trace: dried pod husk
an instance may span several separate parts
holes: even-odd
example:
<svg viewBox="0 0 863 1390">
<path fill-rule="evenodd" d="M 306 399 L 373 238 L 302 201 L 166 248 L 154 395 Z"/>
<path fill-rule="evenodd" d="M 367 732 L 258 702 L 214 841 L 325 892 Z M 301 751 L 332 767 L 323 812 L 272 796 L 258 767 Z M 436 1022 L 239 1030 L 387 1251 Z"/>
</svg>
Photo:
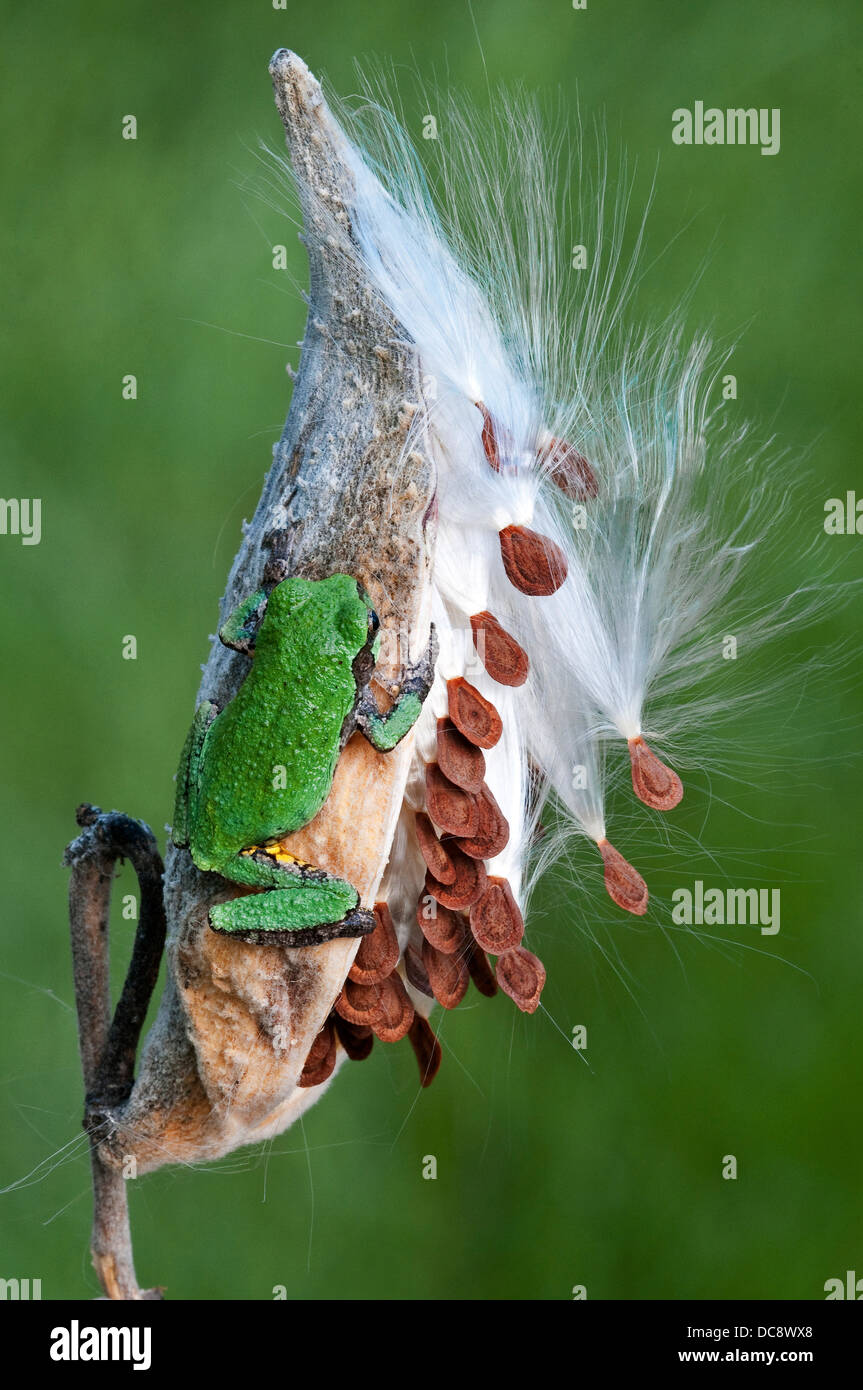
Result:
<svg viewBox="0 0 863 1390">
<path fill-rule="evenodd" d="M 475 834 L 470 837 L 458 837 L 455 842 L 462 852 L 475 859 L 491 860 L 501 853 L 508 843 L 510 835 L 509 825 L 488 786 L 484 785 L 477 796 L 478 824 Z"/>
<path fill-rule="evenodd" d="M 422 1015 L 416 1014 L 408 1035 L 416 1057 L 419 1068 L 421 1086 L 426 1087 L 433 1081 L 441 1065 L 442 1055 L 440 1044 L 429 1023 Z"/>
<path fill-rule="evenodd" d="M 465 953 L 453 955 L 446 955 L 435 949 L 428 941 L 424 940 L 422 950 L 422 960 L 428 975 L 435 999 L 445 1008 L 453 1009 L 462 1001 L 469 985 L 470 975 Z"/>
<path fill-rule="evenodd" d="M 484 862 L 466 856 L 453 845 L 448 851 L 457 872 L 453 884 L 443 884 L 434 879 L 432 875 L 427 873 L 425 883 L 425 891 L 444 907 L 458 910 L 470 907 L 483 892 L 486 884 L 486 872 Z"/>
<path fill-rule="evenodd" d="M 331 1076 L 335 1067 L 337 1054 L 336 1033 L 332 1018 L 328 1018 L 313 1042 L 297 1082 L 298 1087 L 307 1088 L 321 1084 Z"/>
<path fill-rule="evenodd" d="M 378 902 L 374 909 L 376 924 L 374 931 L 362 939 L 355 958 L 348 975 L 348 979 L 357 983 L 372 984 L 389 976 L 398 964 L 400 953 L 398 939 L 387 903 Z"/>
<path fill-rule="evenodd" d="M 455 677 L 447 682 L 449 716 L 456 727 L 468 741 L 480 748 L 489 749 L 496 745 L 502 734 L 502 721 L 497 710 L 480 692 L 463 677 Z"/>
<path fill-rule="evenodd" d="M 663 811 L 671 810 L 678 805 L 683 795 L 683 785 L 678 775 L 658 758 L 641 736 L 629 740 L 633 787 L 636 794 L 642 802 L 650 807 Z"/>
<path fill-rule="evenodd" d="M 576 448 L 563 439 L 552 437 L 539 453 L 539 460 L 555 484 L 570 500 L 583 501 L 598 497 L 599 488 L 595 474 L 588 461 Z"/>
<path fill-rule="evenodd" d="M 351 1061 L 365 1060 L 372 1052 L 374 1041 L 374 1036 L 370 1027 L 366 1025 L 355 1025 L 350 1023 L 336 1012 L 331 1017 L 334 1024 L 337 1037 Z"/>
<path fill-rule="evenodd" d="M 624 857 L 606 840 L 597 843 L 603 860 L 605 886 L 609 895 L 618 906 L 636 915 L 643 915 L 647 910 L 649 897 L 647 885 L 642 877 Z"/>
<path fill-rule="evenodd" d="M 524 685 L 529 673 L 529 658 L 519 643 L 503 627 L 491 613 L 485 610 L 470 617 L 470 621 L 475 647 L 489 676 L 499 684 L 512 687 Z"/>
<path fill-rule="evenodd" d="M 530 596 L 548 596 L 556 592 L 566 580 L 568 569 L 565 554 L 557 544 L 549 538 L 520 525 L 510 525 L 499 533 L 501 553 L 506 574 L 512 584 L 523 593 Z"/>
<path fill-rule="evenodd" d="M 485 760 L 482 750 L 463 735 L 448 718 L 439 718 L 437 722 L 437 762 L 448 780 L 469 793 L 476 794 L 482 785 L 485 777 Z"/>
<path fill-rule="evenodd" d="M 441 829 L 455 836 L 471 836 L 477 832 L 479 813 L 475 797 L 447 779 L 436 762 L 426 766 L 426 798 L 429 816 Z"/>
<path fill-rule="evenodd" d="M 546 978 L 545 968 L 537 957 L 520 946 L 501 955 L 496 963 L 496 977 L 501 988 L 516 1004 L 521 1011 L 532 1014 L 538 1006 L 541 994 Z"/>
<path fill-rule="evenodd" d="M 423 812 L 417 812 L 415 819 L 415 828 L 419 848 L 427 868 L 439 882 L 452 884 L 455 879 L 455 868 L 447 851 L 441 842 L 429 817 Z"/>
<path fill-rule="evenodd" d="M 437 910 L 429 912 L 425 897 L 418 904 L 416 918 L 422 932 L 424 939 L 443 954 L 452 954 L 464 947 L 465 938 L 468 933 L 468 925 L 464 916 L 435 902 L 431 905 Z"/>
<path fill-rule="evenodd" d="M 508 882 L 505 878 L 490 876 L 483 895 L 472 905 L 470 913 L 470 926 L 475 940 L 482 949 L 496 956 L 516 947 L 521 941 L 524 931 L 523 917 Z"/>
</svg>

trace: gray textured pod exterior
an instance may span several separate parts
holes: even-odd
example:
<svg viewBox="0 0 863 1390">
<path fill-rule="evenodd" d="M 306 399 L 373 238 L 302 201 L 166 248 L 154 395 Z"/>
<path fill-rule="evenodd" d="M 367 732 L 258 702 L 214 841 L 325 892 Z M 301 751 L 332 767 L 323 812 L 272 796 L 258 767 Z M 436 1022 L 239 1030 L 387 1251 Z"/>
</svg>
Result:
<svg viewBox="0 0 863 1390">
<path fill-rule="evenodd" d="M 272 535 L 286 570 L 316 578 L 338 571 L 353 574 L 367 586 L 384 629 L 401 640 L 384 648 L 376 677 L 384 692 L 398 677 L 398 650 L 416 655 L 428 643 L 435 476 L 424 441 L 411 430 L 420 402 L 420 372 L 404 331 L 367 284 L 350 249 L 351 177 L 342 156 L 345 138 L 303 61 L 281 49 L 269 65 L 301 196 L 310 268 L 309 315 L 290 412 L 254 517 L 245 532 L 222 599 L 221 618 L 261 583 L 265 567 L 273 558 Z M 357 940 L 339 940 L 303 950 L 253 946 L 219 937 L 207 927 L 208 906 L 230 891 L 222 878 L 198 872 L 186 851 L 170 847 L 166 861 L 165 896 L 168 918 L 167 979 L 156 1020 L 143 1045 L 135 1086 L 126 1104 L 111 1112 L 99 1152 L 104 1162 L 115 1166 L 134 1156 L 139 1174 L 173 1162 L 208 1160 L 281 1132 L 318 1098 L 329 1083 L 299 1089 L 296 1083 L 312 1043 L 339 993 L 358 947 Z M 353 882 L 366 906 L 374 905 L 402 802 L 414 740 L 411 733 L 394 752 L 382 756 L 357 737 L 343 751 L 330 797 L 315 821 L 283 842 L 291 852 Z M 241 683 L 249 659 L 214 642 L 198 694 L 223 706 Z"/>
</svg>

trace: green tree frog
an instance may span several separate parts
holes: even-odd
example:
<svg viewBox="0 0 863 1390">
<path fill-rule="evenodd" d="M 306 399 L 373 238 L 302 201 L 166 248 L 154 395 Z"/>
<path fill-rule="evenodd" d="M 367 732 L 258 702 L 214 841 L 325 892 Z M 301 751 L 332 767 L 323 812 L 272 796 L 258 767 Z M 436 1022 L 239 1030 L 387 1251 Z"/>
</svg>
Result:
<svg viewBox="0 0 863 1390">
<path fill-rule="evenodd" d="M 290 577 L 252 594 L 231 613 L 218 634 L 223 643 L 252 657 L 252 664 L 234 698 L 221 710 L 208 700 L 198 708 L 180 760 L 172 836 L 175 846 L 187 846 L 198 869 L 217 872 L 233 882 L 263 891 L 211 906 L 209 918 L 212 929 L 255 944 L 311 945 L 339 937 L 361 936 L 375 928 L 374 914 L 360 907 L 354 886 L 286 853 L 277 842 L 312 821 L 329 794 L 340 752 L 357 728 L 379 751 L 391 751 L 415 724 L 433 680 L 436 642 L 433 631 L 426 656 L 406 670 L 396 700 L 385 714 L 380 713 L 369 685 L 379 653 L 379 622 L 365 589 L 352 577 L 338 573 L 321 581 Z"/>
</svg>

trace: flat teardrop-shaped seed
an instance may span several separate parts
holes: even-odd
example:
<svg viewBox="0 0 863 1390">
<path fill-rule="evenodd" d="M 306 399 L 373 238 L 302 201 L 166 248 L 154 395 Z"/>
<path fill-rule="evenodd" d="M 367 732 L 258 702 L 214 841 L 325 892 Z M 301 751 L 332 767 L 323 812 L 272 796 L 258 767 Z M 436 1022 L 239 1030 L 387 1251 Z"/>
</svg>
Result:
<svg viewBox="0 0 863 1390">
<path fill-rule="evenodd" d="M 446 955 L 436 950 L 428 941 L 424 940 L 422 950 L 422 957 L 436 1001 L 448 1009 L 456 1008 L 463 998 L 469 985 L 470 975 L 465 955 Z"/>
<path fill-rule="evenodd" d="M 429 817 L 423 812 L 417 812 L 415 819 L 415 829 L 420 850 L 427 867 L 436 879 L 443 883 L 453 883 L 455 879 L 455 868 L 447 851 L 440 841 Z"/>
<path fill-rule="evenodd" d="M 456 912 L 437 903 L 427 904 L 424 896 L 417 906 L 416 919 L 424 937 L 433 946 L 443 954 L 453 954 L 464 946 L 467 930 L 467 923 L 464 917 Z M 436 911 L 430 912 L 432 905 Z"/>
<path fill-rule="evenodd" d="M 366 1025 L 355 1025 L 350 1023 L 335 1012 L 332 1017 L 338 1039 L 351 1061 L 363 1060 L 369 1056 L 373 1048 L 374 1036 L 370 1027 Z"/>
<path fill-rule="evenodd" d="M 546 972 L 541 960 L 521 946 L 501 955 L 497 962 L 496 969 L 497 980 L 502 990 L 510 996 L 521 1011 L 531 1014 L 536 1010 L 546 978 Z"/>
<path fill-rule="evenodd" d="M 549 538 L 522 526 L 510 525 L 499 532 L 501 553 L 506 573 L 512 584 L 522 592 L 530 596 L 550 596 L 566 581 L 568 566 L 564 552 Z"/>
<path fill-rule="evenodd" d="M 500 472 L 500 455 L 494 423 L 491 414 L 483 403 L 479 401 L 475 403 L 483 416 L 482 439 L 482 446 L 489 466 L 496 472 Z"/>
<path fill-rule="evenodd" d="M 502 852 L 509 840 L 510 832 L 508 823 L 488 786 L 484 784 L 477 798 L 478 818 L 478 827 L 474 836 L 457 838 L 455 843 L 462 852 L 473 858 L 485 860 L 493 859 Z"/>
<path fill-rule="evenodd" d="M 526 682 L 529 671 L 529 658 L 518 642 L 502 626 L 490 612 L 485 610 L 470 617 L 474 644 L 488 674 L 499 684 L 517 688 Z"/>
<path fill-rule="evenodd" d="M 467 908 L 479 898 L 486 885 L 486 872 L 484 864 L 481 860 L 472 859 L 454 847 L 448 851 L 456 869 L 455 881 L 450 885 L 440 883 L 427 873 L 425 883 L 425 891 L 445 907 L 457 910 Z"/>
<path fill-rule="evenodd" d="M 507 879 L 490 876 L 484 894 L 472 905 L 470 913 L 470 925 L 474 938 L 482 949 L 496 955 L 515 948 L 522 940 L 525 924 Z"/>
<path fill-rule="evenodd" d="M 351 1023 L 367 1025 L 383 1041 L 396 1041 L 405 1035 L 411 1023 L 412 1006 L 399 976 L 394 972 L 384 980 L 370 985 L 356 983 L 348 979 L 334 1006 L 337 1013 Z"/>
<path fill-rule="evenodd" d="M 387 1043 L 397 1042 L 407 1035 L 415 1015 L 415 1011 L 399 974 L 394 972 L 380 985 L 376 986 L 380 991 L 379 1010 L 371 1024 L 375 1036 L 381 1041 Z"/>
<path fill-rule="evenodd" d="M 362 939 L 354 961 L 348 975 L 349 980 L 365 984 L 372 984 L 385 978 L 392 973 L 399 961 L 400 951 L 397 935 L 387 903 L 379 902 L 374 907 L 376 925 L 373 931 Z"/>
<path fill-rule="evenodd" d="M 468 966 L 470 975 L 477 990 L 486 997 L 493 997 L 497 992 L 498 986 L 493 972 L 485 952 L 473 941 L 468 956 Z"/>
<path fill-rule="evenodd" d="M 414 989 L 430 998 L 434 997 L 429 979 L 419 951 L 413 944 L 409 943 L 405 948 L 404 957 L 405 974 L 409 982 Z"/>
<path fill-rule="evenodd" d="M 335 1067 L 337 1054 L 336 1035 L 332 1022 L 328 1017 L 312 1044 L 297 1082 L 298 1087 L 307 1088 L 321 1084 L 331 1076 Z"/>
<path fill-rule="evenodd" d="M 678 775 L 658 758 L 640 736 L 629 740 L 633 787 L 636 794 L 643 803 L 655 809 L 667 811 L 677 806 L 683 795 L 683 785 Z"/>
<path fill-rule="evenodd" d="M 482 696 L 478 690 L 461 676 L 447 681 L 449 715 L 455 725 L 468 741 L 483 749 L 489 749 L 495 746 L 501 737 L 502 723 L 500 716 L 492 704 Z"/>
<path fill-rule="evenodd" d="M 647 910 L 649 894 L 647 886 L 643 878 L 606 839 L 597 843 L 604 863 L 604 878 L 606 890 L 617 905 L 635 915 L 643 915 Z"/>
<path fill-rule="evenodd" d="M 581 501 L 597 497 L 599 491 L 597 479 L 587 459 L 564 439 L 552 438 L 540 452 L 539 461 L 548 471 L 553 482 L 570 500 Z"/>
<path fill-rule="evenodd" d="M 436 751 L 438 764 L 448 780 L 469 793 L 476 794 L 483 784 L 485 773 L 485 760 L 482 750 L 463 735 L 447 716 L 437 719 Z"/>
<path fill-rule="evenodd" d="M 421 1014 L 416 1014 L 408 1035 L 418 1063 L 422 1088 L 429 1086 L 437 1074 L 441 1063 L 442 1055 L 440 1044 L 427 1020 Z"/>
<path fill-rule="evenodd" d="M 479 811 L 475 797 L 449 781 L 444 775 L 437 763 L 429 763 L 426 768 L 426 798 L 428 811 L 433 821 L 445 831 L 456 836 L 470 836 L 476 833 L 479 821 Z"/>
</svg>

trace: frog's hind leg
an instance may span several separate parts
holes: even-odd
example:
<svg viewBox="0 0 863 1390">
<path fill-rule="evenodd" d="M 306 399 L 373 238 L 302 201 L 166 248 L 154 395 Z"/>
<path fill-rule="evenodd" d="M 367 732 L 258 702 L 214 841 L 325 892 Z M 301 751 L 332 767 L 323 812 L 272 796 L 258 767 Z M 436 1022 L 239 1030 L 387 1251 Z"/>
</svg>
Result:
<svg viewBox="0 0 863 1390">
<path fill-rule="evenodd" d="M 215 931 L 254 944 L 269 944 L 296 947 L 315 945 L 341 937 L 360 937 L 375 929 L 374 913 L 359 907 L 359 894 L 352 885 L 290 855 L 277 844 L 250 847 L 240 852 L 222 872 L 236 882 L 267 890 L 211 906 L 209 915 L 210 925 Z"/>
</svg>

